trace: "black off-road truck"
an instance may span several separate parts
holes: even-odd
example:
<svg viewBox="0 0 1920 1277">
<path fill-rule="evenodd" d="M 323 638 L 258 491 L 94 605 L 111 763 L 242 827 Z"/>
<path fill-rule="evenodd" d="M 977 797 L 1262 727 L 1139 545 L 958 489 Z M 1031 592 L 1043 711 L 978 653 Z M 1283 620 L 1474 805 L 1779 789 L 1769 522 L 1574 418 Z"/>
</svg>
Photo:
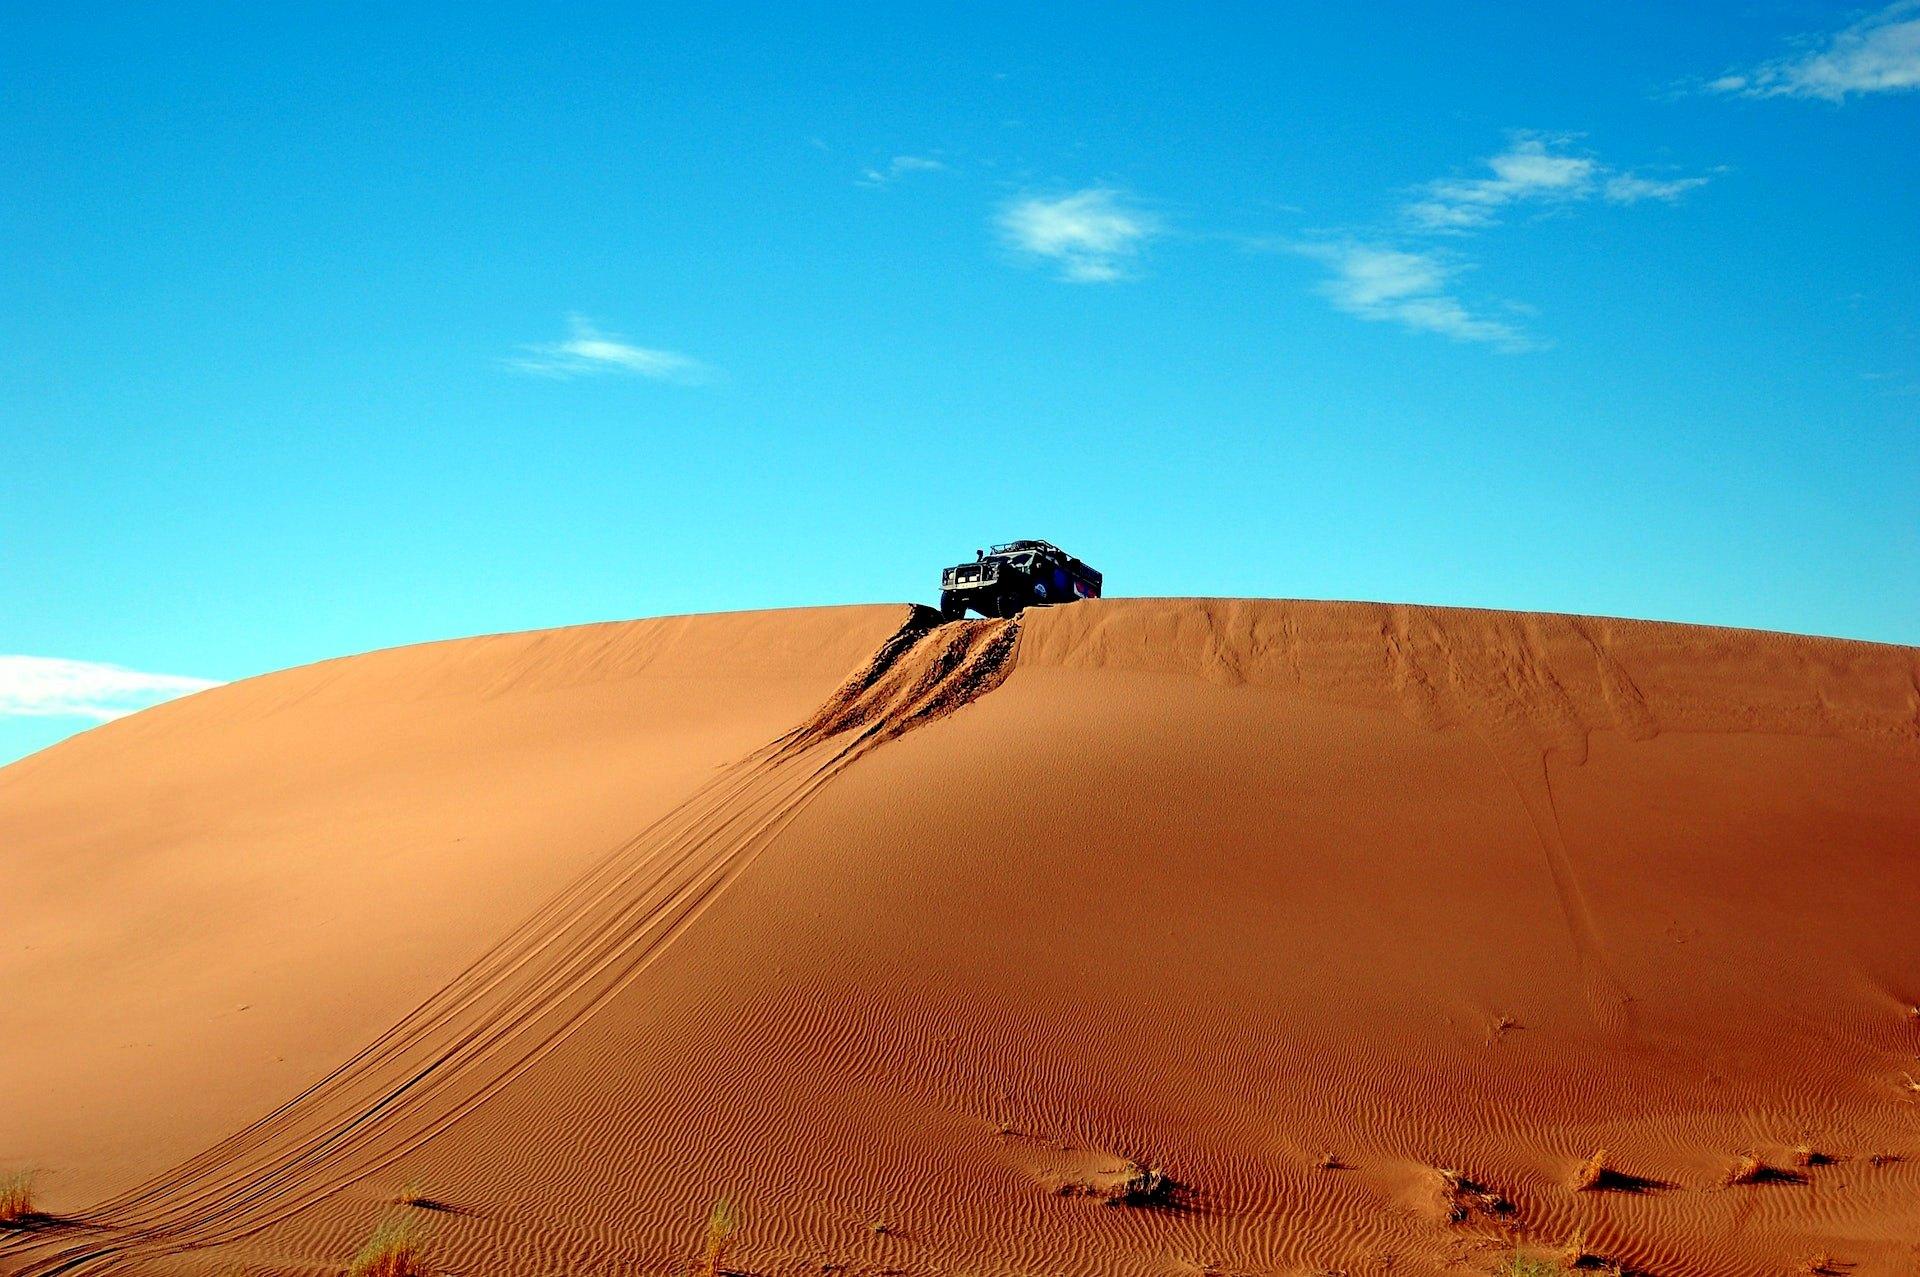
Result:
<svg viewBox="0 0 1920 1277">
<path fill-rule="evenodd" d="M 1029 606 L 1057 604 L 1101 596 L 1102 574 L 1047 541 L 1021 540 L 976 552 L 976 560 L 944 569 L 942 574 L 940 608 L 943 618 L 958 619 L 970 609 L 986 617 L 1010 617 Z"/>
</svg>

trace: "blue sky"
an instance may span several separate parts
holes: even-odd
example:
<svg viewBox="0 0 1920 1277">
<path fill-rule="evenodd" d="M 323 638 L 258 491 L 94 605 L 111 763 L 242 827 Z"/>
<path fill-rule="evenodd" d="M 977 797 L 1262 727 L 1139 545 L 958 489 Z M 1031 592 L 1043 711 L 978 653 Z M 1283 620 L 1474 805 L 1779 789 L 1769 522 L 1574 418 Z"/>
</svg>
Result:
<svg viewBox="0 0 1920 1277">
<path fill-rule="evenodd" d="M 9 5 L 0 22 L 0 237 L 0 760 L 196 683 L 416 640 L 638 615 L 932 597 L 937 568 L 992 540 L 1045 535 L 1105 570 L 1110 592 L 1360 598 L 1641 616 L 1916 643 L 1920 618 L 1920 10 L 1783 2 L 1733 5 L 1213 6 L 590 8 Z"/>
</svg>

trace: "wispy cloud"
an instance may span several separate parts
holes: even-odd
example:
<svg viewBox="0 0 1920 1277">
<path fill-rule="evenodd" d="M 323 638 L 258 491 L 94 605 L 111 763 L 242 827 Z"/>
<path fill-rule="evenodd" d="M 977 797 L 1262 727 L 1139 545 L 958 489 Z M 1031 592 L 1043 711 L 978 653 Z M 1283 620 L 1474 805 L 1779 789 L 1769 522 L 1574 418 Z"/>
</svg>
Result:
<svg viewBox="0 0 1920 1277">
<path fill-rule="evenodd" d="M 1507 149 L 1485 160 L 1491 177 L 1436 181 L 1425 186 L 1420 197 L 1405 207 L 1406 216 L 1423 228 L 1441 230 L 1475 229 L 1493 223 L 1498 209 L 1515 202 L 1578 199 L 1590 193 L 1599 166 L 1592 158 L 1556 152 L 1555 146 L 1565 146 L 1565 140 L 1520 134 Z"/>
<path fill-rule="evenodd" d="M 885 165 L 865 168 L 858 180 L 858 184 L 870 186 L 887 186 L 910 174 L 940 172 L 948 170 L 948 165 L 938 159 L 912 155 L 895 155 Z"/>
<path fill-rule="evenodd" d="M 1059 197 L 1026 197 L 1003 206 L 996 219 L 1008 243 L 1025 254 L 1056 264 L 1062 279 L 1079 283 L 1107 283 L 1124 279 L 1126 266 L 1162 228 L 1158 217 L 1129 205 L 1120 192 L 1105 188 L 1090 188 Z"/>
<path fill-rule="evenodd" d="M 524 346 L 523 354 L 509 360 L 508 365 L 522 372 L 563 379 L 592 374 L 623 374 L 683 383 L 703 382 L 712 371 L 701 362 L 679 352 L 635 345 L 616 335 L 600 332 L 586 317 L 576 314 L 569 316 L 570 335 L 562 341 Z"/>
<path fill-rule="evenodd" d="M 1688 191 L 1704 185 L 1710 180 L 1705 175 L 1670 179 L 1652 179 L 1629 173 L 1619 173 L 1608 177 L 1603 186 L 1604 197 L 1610 202 L 1618 204 L 1631 204 L 1646 200 L 1673 201 Z"/>
<path fill-rule="evenodd" d="M 1710 90 L 1756 97 L 1802 97 L 1839 102 L 1851 95 L 1920 89 L 1920 0 L 1900 0 L 1835 33 L 1806 41 L 1803 52 L 1723 75 L 1706 85 Z"/>
<path fill-rule="evenodd" d="M 148 673 L 111 665 L 76 660 L 18 655 L 0 655 L 0 717 L 76 717 L 105 722 L 180 696 L 218 686 L 217 681 L 185 676 Z"/>
<path fill-rule="evenodd" d="M 1394 323 L 1409 330 L 1439 334 L 1458 341 L 1485 343 L 1510 353 L 1536 349 L 1539 344 L 1516 326 L 1472 311 L 1450 291 L 1450 281 L 1460 268 L 1433 254 L 1386 245 L 1360 242 L 1298 244 L 1294 250 L 1323 263 L 1332 274 L 1317 288 L 1337 309 L 1366 321 Z"/>
<path fill-rule="evenodd" d="M 1570 136 L 1517 131 L 1503 149 L 1483 161 L 1483 174 L 1437 180 L 1419 186 L 1389 229 L 1359 229 L 1289 248 L 1323 264 L 1330 274 L 1316 287 L 1338 310 L 1358 318 L 1514 352 L 1537 350 L 1547 345 L 1509 317 L 1531 311 L 1515 302 L 1471 304 L 1459 295 L 1454 284 L 1473 264 L 1456 252 L 1435 251 L 1436 242 L 1458 245 L 1499 225 L 1503 212 L 1524 205 L 1543 207 L 1599 200 L 1618 205 L 1675 200 L 1710 180 L 1705 176 L 1651 177 L 1612 167 L 1576 149 Z"/>
<path fill-rule="evenodd" d="M 1626 204 L 1649 199 L 1671 201 L 1710 180 L 1706 177 L 1652 178 L 1610 167 L 1592 156 L 1572 152 L 1572 138 L 1524 133 L 1516 134 L 1507 148 L 1484 162 L 1491 176 L 1435 181 L 1421 188 L 1416 198 L 1403 207 L 1404 216 L 1419 230 L 1462 234 L 1496 224 L 1498 211 L 1515 203 L 1554 204 L 1582 201 L 1599 194 L 1610 202 Z"/>
</svg>

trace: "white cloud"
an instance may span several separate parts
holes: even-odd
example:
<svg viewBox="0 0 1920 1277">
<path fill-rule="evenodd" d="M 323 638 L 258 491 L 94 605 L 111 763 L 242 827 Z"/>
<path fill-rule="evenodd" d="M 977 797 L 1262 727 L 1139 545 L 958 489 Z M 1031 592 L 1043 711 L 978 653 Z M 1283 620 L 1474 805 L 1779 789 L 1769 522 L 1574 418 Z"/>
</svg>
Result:
<svg viewBox="0 0 1920 1277">
<path fill-rule="evenodd" d="M 146 673 L 116 666 L 83 661 L 19 655 L 0 655 L 0 717 L 82 717 L 104 722 L 180 696 L 218 686 L 216 681 L 186 676 Z"/>
<path fill-rule="evenodd" d="M 510 366 L 525 372 L 562 379 L 597 373 L 621 373 L 661 380 L 689 383 L 704 380 L 710 370 L 699 361 L 678 352 L 634 345 L 615 335 L 599 332 L 586 317 L 576 314 L 569 317 L 570 336 L 564 341 L 525 346 L 525 354 L 508 361 Z"/>
<path fill-rule="evenodd" d="M 1848 95 L 1920 89 L 1920 0 L 1900 0 L 1816 43 L 1805 52 L 1765 63 L 1749 70 L 1729 73 L 1707 84 L 1710 90 L 1760 97 L 1792 96 L 1842 102 Z"/>
<path fill-rule="evenodd" d="M 1056 263 L 1063 279 L 1073 282 L 1113 282 L 1125 277 L 1125 263 L 1162 229 L 1157 217 L 1127 205 L 1118 192 L 1102 188 L 1091 188 L 1057 198 L 1027 197 L 1003 206 L 996 221 L 1008 242 L 1020 251 Z"/>
<path fill-rule="evenodd" d="M 1570 137 L 1517 131 L 1504 149 L 1484 160 L 1487 176 L 1443 179 L 1418 187 L 1414 198 L 1401 207 L 1402 230 L 1466 238 L 1498 225 L 1500 211 L 1522 204 L 1563 205 L 1600 198 L 1623 206 L 1653 200 L 1671 202 L 1710 180 L 1704 176 L 1657 178 L 1612 168 L 1595 157 L 1573 152 Z M 1507 319 L 1490 316 L 1455 297 L 1450 282 L 1467 266 L 1458 258 L 1412 249 L 1358 230 L 1348 239 L 1294 247 L 1330 268 L 1331 275 L 1318 288 L 1338 309 L 1354 316 L 1514 352 L 1540 349 L 1544 344 Z M 1525 308 L 1506 302 L 1501 311 L 1511 315 Z"/>
<path fill-rule="evenodd" d="M 883 166 L 864 168 L 858 184 L 872 186 L 883 186 L 888 185 L 911 173 L 926 173 L 946 171 L 948 167 L 944 162 L 932 158 L 910 155 L 896 155 Z"/>
<path fill-rule="evenodd" d="M 1593 157 L 1566 153 L 1569 139 L 1519 133 L 1506 150 L 1486 160 L 1491 177 L 1437 181 L 1422 188 L 1419 197 L 1405 206 L 1402 213 L 1420 230 L 1461 234 L 1494 225 L 1498 209 L 1518 203 L 1562 203 L 1586 200 L 1598 193 L 1612 203 L 1629 204 L 1651 199 L 1670 201 L 1710 180 L 1702 175 L 1660 180 L 1613 169 Z"/>
<path fill-rule="evenodd" d="M 1706 184 L 1709 178 L 1697 176 L 1673 179 L 1650 179 L 1631 173 L 1618 173 L 1607 178 L 1603 190 L 1605 198 L 1611 203 L 1630 204 L 1650 199 L 1670 202 L 1688 191 Z"/>
<path fill-rule="evenodd" d="M 1459 232 L 1482 228 L 1492 223 L 1492 215 L 1486 208 L 1470 204 L 1452 203 L 1437 199 L 1422 199 L 1406 205 L 1404 211 L 1407 217 L 1425 230 Z"/>
<path fill-rule="evenodd" d="M 1449 291 L 1449 282 L 1458 269 L 1432 255 L 1383 245 L 1351 242 L 1299 245 L 1296 250 L 1326 265 L 1332 274 L 1318 289 L 1339 310 L 1367 321 L 1394 323 L 1411 330 L 1439 334 L 1459 341 L 1485 343 L 1513 353 L 1537 348 L 1539 344 L 1514 325 L 1473 313 Z"/>
<path fill-rule="evenodd" d="M 1555 151 L 1567 140 L 1522 134 L 1504 151 L 1485 161 L 1493 175 L 1485 178 L 1435 181 L 1424 188 L 1421 198 L 1406 206 L 1405 214 L 1424 229 L 1461 231 L 1493 224 L 1497 209 L 1516 202 L 1582 199 L 1589 195 L 1601 167 L 1592 158 Z"/>
</svg>

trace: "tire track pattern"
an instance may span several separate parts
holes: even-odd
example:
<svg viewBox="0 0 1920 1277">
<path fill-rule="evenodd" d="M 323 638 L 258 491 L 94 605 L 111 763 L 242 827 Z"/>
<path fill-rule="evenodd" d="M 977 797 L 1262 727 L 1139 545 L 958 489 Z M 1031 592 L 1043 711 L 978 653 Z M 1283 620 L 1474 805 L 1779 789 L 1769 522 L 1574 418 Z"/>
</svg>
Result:
<svg viewBox="0 0 1920 1277">
<path fill-rule="evenodd" d="M 166 1256 L 236 1241 L 279 1223 L 407 1156 L 459 1121 L 545 1057 L 657 958 L 799 813 L 822 788 L 869 751 L 968 704 L 998 686 L 1012 669 L 1019 620 L 940 623 L 937 613 L 916 606 L 900 629 L 808 721 L 724 771 L 672 812 L 608 855 L 398 1024 L 286 1104 L 197 1156 L 77 1219 L 35 1231 L 0 1234 L 0 1272 L 19 1277 L 138 1270 Z"/>
</svg>

